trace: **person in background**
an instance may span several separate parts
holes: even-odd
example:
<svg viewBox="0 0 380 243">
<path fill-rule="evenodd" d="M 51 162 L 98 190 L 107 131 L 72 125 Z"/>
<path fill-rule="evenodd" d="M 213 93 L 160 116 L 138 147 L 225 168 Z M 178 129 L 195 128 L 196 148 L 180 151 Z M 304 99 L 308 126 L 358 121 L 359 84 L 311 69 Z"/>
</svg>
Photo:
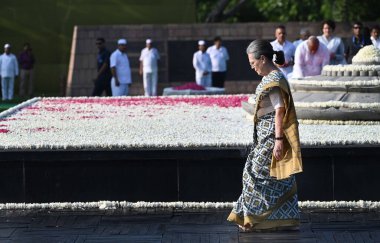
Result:
<svg viewBox="0 0 380 243">
<path fill-rule="evenodd" d="M 320 75 L 322 70 L 323 66 L 329 64 L 330 58 L 330 52 L 325 45 L 319 42 L 318 38 L 314 36 L 310 36 L 307 41 L 305 41 L 298 46 L 295 53 L 295 59 L 294 70 L 292 76 L 294 78 L 300 78 L 308 76 L 313 76 Z"/>
<path fill-rule="evenodd" d="M 5 44 L 4 47 L 4 52 L 0 57 L 0 73 L 1 77 L 2 93 L 2 100 L 4 101 L 13 99 L 14 91 L 14 85 L 15 79 L 19 74 L 18 62 L 16 57 L 15 55 L 11 53 L 11 48 L 10 44 Z"/>
<path fill-rule="evenodd" d="M 293 42 L 293 44 L 295 47 L 295 48 L 304 41 L 308 39 L 310 36 L 310 31 L 308 29 L 304 28 L 303 27 L 300 31 L 300 38 L 297 40 Z"/>
<path fill-rule="evenodd" d="M 211 87 L 212 82 L 211 81 L 211 73 L 212 67 L 211 60 L 209 55 L 206 51 L 205 41 L 201 40 L 199 41 L 198 42 L 198 51 L 194 53 L 193 58 L 193 66 L 195 70 L 196 83 L 201 86 L 206 87 Z"/>
<path fill-rule="evenodd" d="M 25 95 L 26 92 L 29 97 L 33 97 L 33 75 L 34 71 L 35 58 L 32 52 L 32 49 L 29 43 L 25 43 L 23 47 L 23 51 L 19 55 L 18 59 L 20 66 L 20 78 L 19 95 L 22 99 Z"/>
<path fill-rule="evenodd" d="M 222 45 L 222 40 L 220 36 L 214 38 L 214 45 L 208 48 L 206 52 L 210 55 L 212 66 L 212 86 L 214 87 L 218 87 L 223 88 L 226 79 L 227 67 L 227 62 L 229 59 L 229 55 L 227 49 L 223 46 Z"/>
<path fill-rule="evenodd" d="M 318 40 L 326 46 L 330 52 L 330 65 L 345 64 L 346 64 L 346 61 L 344 55 L 344 44 L 341 38 L 333 35 L 336 26 L 334 21 L 328 20 L 327 20 L 322 23 L 322 35 L 318 36 Z"/>
<path fill-rule="evenodd" d="M 293 71 L 295 48 L 293 44 L 289 41 L 286 40 L 286 30 L 285 26 L 281 25 L 277 26 L 275 30 L 275 34 L 276 40 L 270 42 L 273 48 L 273 50 L 278 51 L 283 51 L 285 56 L 285 63 L 281 65 L 278 65 L 279 69 L 284 73 L 285 77 L 289 77 L 287 76 Z"/>
<path fill-rule="evenodd" d="M 119 39 L 117 43 L 119 47 L 111 54 L 110 61 L 110 65 L 112 74 L 111 85 L 112 92 L 112 96 L 127 96 L 129 92 L 129 87 L 132 82 L 130 65 L 128 57 L 126 52 L 127 48 L 127 39 Z"/>
<path fill-rule="evenodd" d="M 152 46 L 152 40 L 147 38 L 146 42 L 146 46 L 141 52 L 140 59 L 139 57 L 140 63 L 139 74 L 143 76 L 143 80 L 144 86 L 145 96 L 156 96 L 157 94 L 158 69 L 158 67 L 157 63 L 160 58 L 159 51 L 158 53 L 157 49 Z"/>
<path fill-rule="evenodd" d="M 376 25 L 372 27 L 371 31 L 371 35 L 370 40 L 371 38 L 372 43 L 376 48 L 380 49 L 380 40 L 379 36 L 380 26 L 378 25 Z"/>
<path fill-rule="evenodd" d="M 107 96 L 112 96 L 111 85 L 111 81 L 112 75 L 110 67 L 110 51 L 107 50 L 105 43 L 105 39 L 103 38 L 97 38 L 96 43 L 97 49 L 98 47 L 97 64 L 97 76 L 94 80 L 94 84 L 95 84 L 92 96 L 101 96 L 103 92 L 104 90 L 106 95 Z"/>
<path fill-rule="evenodd" d="M 372 44 L 370 40 L 362 33 L 363 25 L 361 22 L 355 22 L 352 28 L 353 32 L 353 36 L 352 37 L 348 39 L 347 43 L 345 46 L 345 52 L 344 52 L 347 63 L 350 64 L 352 63 L 352 59 L 357 53 L 361 48 L 367 45 L 371 45 Z"/>
</svg>

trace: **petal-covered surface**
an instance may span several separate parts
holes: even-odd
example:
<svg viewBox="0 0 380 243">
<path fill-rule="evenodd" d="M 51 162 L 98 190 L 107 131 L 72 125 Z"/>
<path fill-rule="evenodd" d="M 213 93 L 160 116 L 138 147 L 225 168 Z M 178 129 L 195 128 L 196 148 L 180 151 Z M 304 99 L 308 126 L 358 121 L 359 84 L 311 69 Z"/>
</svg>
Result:
<svg viewBox="0 0 380 243">
<path fill-rule="evenodd" d="M 249 100 L 247 95 L 224 95 L 220 96 L 177 96 L 148 98 L 144 97 L 104 98 L 93 97 L 67 98 L 36 98 L 0 114 L 0 149 L 109 149 L 119 148 L 123 149 L 146 148 L 189 148 L 212 147 L 236 147 L 249 145 L 252 141 L 253 126 L 251 122 L 245 118 L 245 114 L 241 107 L 241 102 Z M 300 124 L 301 143 L 305 146 L 314 145 L 380 144 L 380 124 L 365 124 L 346 125 Z"/>
</svg>

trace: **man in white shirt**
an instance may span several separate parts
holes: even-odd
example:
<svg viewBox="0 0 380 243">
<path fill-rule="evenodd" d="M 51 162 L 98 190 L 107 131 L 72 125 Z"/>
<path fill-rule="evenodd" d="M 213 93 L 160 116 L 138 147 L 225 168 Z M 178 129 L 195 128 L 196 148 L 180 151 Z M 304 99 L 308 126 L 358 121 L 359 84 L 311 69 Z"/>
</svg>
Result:
<svg viewBox="0 0 380 243">
<path fill-rule="evenodd" d="M 218 87 L 223 88 L 226 77 L 227 67 L 227 62 L 229 59 L 229 55 L 226 48 L 222 46 L 222 39 L 219 37 L 215 37 L 214 40 L 214 45 L 208 48 L 206 52 L 210 55 L 212 66 L 212 86 L 214 87 Z"/>
<path fill-rule="evenodd" d="M 206 51 L 205 41 L 201 40 L 198 42 L 198 46 L 199 50 L 193 54 L 193 66 L 195 70 L 196 83 L 204 87 L 211 87 L 211 60 L 209 55 Z"/>
<path fill-rule="evenodd" d="M 372 27 L 371 34 L 371 40 L 373 44 L 376 48 L 380 49 L 380 40 L 379 36 L 380 26 L 376 25 L 377 26 Z"/>
<path fill-rule="evenodd" d="M 13 99 L 14 89 L 14 85 L 15 77 L 18 76 L 19 72 L 18 64 L 17 59 L 15 55 L 11 53 L 11 48 L 10 44 L 5 44 L 4 47 L 4 52 L 5 53 L 0 56 L 0 73 L 1 77 L 2 93 L 2 99 L 3 101 L 7 100 L 11 100 Z"/>
<path fill-rule="evenodd" d="M 144 48 L 141 52 L 140 59 L 139 57 L 140 63 L 140 67 L 139 72 L 143 77 L 145 96 L 156 96 L 157 94 L 157 87 L 158 73 L 157 62 L 160 58 L 160 56 L 157 50 L 157 49 L 152 47 L 152 40 L 147 38 L 146 43 L 146 48 Z"/>
<path fill-rule="evenodd" d="M 320 75 L 323 67 L 329 64 L 330 58 L 330 53 L 326 46 L 319 42 L 318 38 L 314 36 L 310 36 L 308 40 L 300 44 L 297 48 L 295 54 L 295 59 L 294 70 L 292 76 L 294 78 L 300 78 L 308 76 L 313 76 Z"/>
<path fill-rule="evenodd" d="M 286 30 L 285 26 L 281 25 L 277 27 L 276 26 L 275 34 L 276 40 L 272 41 L 271 44 L 272 46 L 274 51 L 284 51 L 285 61 L 284 65 L 278 66 L 279 68 L 283 73 L 286 77 L 293 71 L 294 59 L 295 49 L 294 45 L 290 42 L 286 40 Z"/>
<path fill-rule="evenodd" d="M 127 41 L 124 39 L 118 39 L 118 49 L 113 52 L 110 57 L 110 64 L 112 75 L 111 86 L 112 92 L 112 96 L 124 96 L 128 95 L 129 86 L 132 82 L 130 66 L 128 57 L 126 53 L 126 47 Z"/>
</svg>

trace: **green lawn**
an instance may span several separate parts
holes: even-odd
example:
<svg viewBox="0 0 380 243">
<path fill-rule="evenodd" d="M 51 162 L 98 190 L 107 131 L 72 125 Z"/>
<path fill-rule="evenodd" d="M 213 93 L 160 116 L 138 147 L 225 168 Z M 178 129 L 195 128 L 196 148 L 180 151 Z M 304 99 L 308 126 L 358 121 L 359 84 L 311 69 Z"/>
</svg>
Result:
<svg viewBox="0 0 380 243">
<path fill-rule="evenodd" d="M 21 103 L 25 101 L 27 99 L 16 98 L 10 101 L 0 101 L 0 112 L 4 111 Z"/>
</svg>

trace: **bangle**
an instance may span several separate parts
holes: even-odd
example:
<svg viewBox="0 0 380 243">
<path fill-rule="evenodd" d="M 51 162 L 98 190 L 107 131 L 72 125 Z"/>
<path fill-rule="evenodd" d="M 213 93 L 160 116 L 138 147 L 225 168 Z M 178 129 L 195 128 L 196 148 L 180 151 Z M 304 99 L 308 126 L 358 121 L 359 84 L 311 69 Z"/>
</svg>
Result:
<svg viewBox="0 0 380 243">
<path fill-rule="evenodd" d="M 275 137 L 275 140 L 283 140 L 285 138 L 283 137 Z"/>
</svg>

